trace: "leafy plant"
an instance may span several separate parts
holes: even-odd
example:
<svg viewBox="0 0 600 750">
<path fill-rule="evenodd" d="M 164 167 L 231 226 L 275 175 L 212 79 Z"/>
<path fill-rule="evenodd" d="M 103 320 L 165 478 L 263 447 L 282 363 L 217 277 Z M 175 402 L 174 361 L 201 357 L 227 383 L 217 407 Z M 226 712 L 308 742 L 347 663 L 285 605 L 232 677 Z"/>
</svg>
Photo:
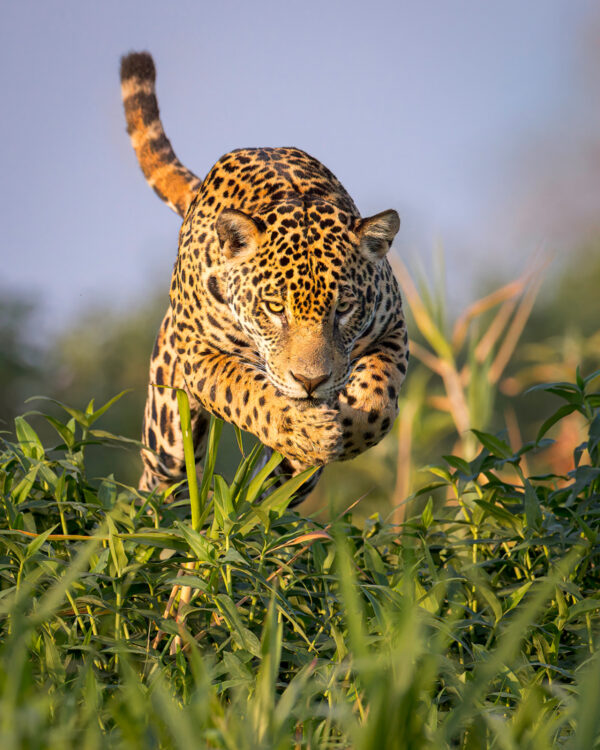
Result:
<svg viewBox="0 0 600 750">
<path fill-rule="evenodd" d="M 121 440 L 94 425 L 104 410 L 66 408 L 66 420 L 50 419 L 59 443 L 46 448 L 25 418 L 17 419 L 15 440 L 5 442 L 0 461 L 0 664 L 0 747 L 5 748 L 292 748 L 497 748 L 594 747 L 600 740 L 598 716 L 592 705 L 598 680 L 599 596 L 600 394 L 590 391 L 594 375 L 572 383 L 555 383 L 544 388 L 582 414 L 588 426 L 587 441 L 577 449 L 569 476 L 529 476 L 523 468 L 525 458 L 545 444 L 548 420 L 536 440 L 513 452 L 503 438 L 479 431 L 472 459 L 448 455 L 443 466 L 431 467 L 435 480 L 420 492 L 425 501 L 434 490 L 452 493 L 456 504 L 441 507 L 427 500 L 423 513 L 398 527 L 372 516 L 361 529 L 353 523 L 350 509 L 325 526 L 286 509 L 303 477 L 275 489 L 269 474 L 279 457 L 257 472 L 259 447 L 245 455 L 231 483 L 214 473 L 219 423 L 214 421 L 202 485 L 191 493 L 197 503 L 191 524 L 189 501 L 171 492 L 143 495 L 109 477 L 98 484 L 87 479 L 85 457 L 89 442 L 112 443 Z"/>
</svg>

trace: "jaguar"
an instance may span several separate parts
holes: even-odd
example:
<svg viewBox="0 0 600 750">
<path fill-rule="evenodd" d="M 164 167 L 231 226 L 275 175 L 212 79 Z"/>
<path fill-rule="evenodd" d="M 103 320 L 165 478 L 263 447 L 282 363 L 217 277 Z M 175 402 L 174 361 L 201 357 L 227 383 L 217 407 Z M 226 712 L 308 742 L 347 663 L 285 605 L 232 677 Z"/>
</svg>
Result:
<svg viewBox="0 0 600 750">
<path fill-rule="evenodd" d="M 162 127 L 155 90 L 156 72 L 152 57 L 146 52 L 132 52 L 121 59 L 121 82 L 127 130 L 143 173 L 156 194 L 183 219 L 170 290 L 170 304 L 162 322 L 151 357 L 147 402 L 144 412 L 141 490 L 151 491 L 185 476 L 183 443 L 175 389 L 185 389 L 190 401 L 194 443 L 198 462 L 204 452 L 211 414 L 255 435 L 269 451 L 279 451 L 284 459 L 277 469 L 282 479 L 310 467 L 320 467 L 295 500 L 299 503 L 314 486 L 324 464 L 352 458 L 378 443 L 390 431 L 398 411 L 398 395 L 408 367 L 408 341 L 400 290 L 387 256 L 401 222 L 393 209 L 363 219 L 351 197 L 329 168 L 297 147 L 240 148 L 223 155 L 202 180 L 179 161 Z"/>
</svg>

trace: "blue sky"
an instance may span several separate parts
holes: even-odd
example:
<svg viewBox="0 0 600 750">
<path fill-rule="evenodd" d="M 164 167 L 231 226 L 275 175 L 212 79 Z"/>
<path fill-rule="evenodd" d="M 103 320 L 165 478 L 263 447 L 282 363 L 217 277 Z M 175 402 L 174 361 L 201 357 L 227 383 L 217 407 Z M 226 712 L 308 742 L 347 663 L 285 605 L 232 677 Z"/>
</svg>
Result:
<svg viewBox="0 0 600 750">
<path fill-rule="evenodd" d="M 450 281 L 460 295 L 467 292 L 463 279 L 480 278 L 508 258 L 518 265 L 533 244 L 552 242 L 543 226 L 519 240 L 516 216 L 497 214 L 512 189 L 525 148 L 548 132 L 574 134 L 586 116 L 585 96 L 576 96 L 584 31 L 599 18 L 593 1 L 517 0 L 432 0 L 428 2 L 329 0 L 294 2 L 162 2 L 137 0 L 92 2 L 3 2 L 0 11 L 0 72 L 3 102 L 1 123 L 2 287 L 33 298 L 41 307 L 41 331 L 68 324 L 87 306 L 102 302 L 121 309 L 162 285 L 166 296 L 177 245 L 178 220 L 146 186 L 126 136 L 117 80 L 120 54 L 136 48 L 152 52 L 158 68 L 158 97 L 166 130 L 181 161 L 202 176 L 223 152 L 240 146 L 297 145 L 322 160 L 343 182 L 365 216 L 394 206 L 401 213 L 402 227 L 394 248 L 403 257 L 428 263 L 435 241 L 444 243 Z"/>
</svg>

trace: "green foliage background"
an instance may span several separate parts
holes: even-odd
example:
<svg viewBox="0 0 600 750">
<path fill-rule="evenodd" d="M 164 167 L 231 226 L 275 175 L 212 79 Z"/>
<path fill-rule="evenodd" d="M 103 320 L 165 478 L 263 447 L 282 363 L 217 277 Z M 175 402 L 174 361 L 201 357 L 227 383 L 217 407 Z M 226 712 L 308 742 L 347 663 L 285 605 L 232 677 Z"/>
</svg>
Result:
<svg viewBox="0 0 600 750">
<path fill-rule="evenodd" d="M 172 492 L 142 496 L 108 477 L 99 486 L 88 481 L 85 456 L 91 442 L 118 443 L 120 439 L 97 427 L 109 407 L 64 410 L 65 418 L 46 417 L 59 443 L 47 449 L 25 418 L 16 418 L 16 440 L 5 442 L 0 459 L 0 745 L 8 750 L 19 748 L 355 748 L 592 748 L 600 745 L 600 717 L 595 707 L 599 686 L 600 600 L 598 593 L 600 550 L 600 393 L 593 390 L 600 371 L 573 383 L 555 383 L 542 388 L 563 403 L 532 441 L 513 452 L 503 439 L 478 431 L 479 445 L 471 462 L 454 455 L 430 470 L 435 480 L 420 494 L 443 488 L 455 502 L 437 510 L 431 496 L 421 513 L 397 527 L 374 516 L 359 528 L 347 511 L 325 526 L 286 509 L 300 480 L 270 492 L 269 466 L 256 475 L 257 449 L 247 455 L 230 484 L 214 472 L 219 429 L 213 422 L 201 490 L 190 487 L 192 514 L 187 499 L 173 501 Z M 587 440 L 576 449 L 570 477 L 529 477 L 523 470 L 525 456 L 540 448 L 552 425 L 577 411 L 587 422 Z"/>
<path fill-rule="evenodd" d="M 414 353 L 396 427 L 385 441 L 353 462 L 330 466 L 315 495 L 297 513 L 286 510 L 298 482 L 272 493 L 267 472 L 252 476 L 258 454 L 247 440 L 242 457 L 232 429 L 214 430 L 196 510 L 178 489 L 143 497 L 134 489 L 139 472 L 137 445 L 147 381 L 147 361 L 166 300 L 159 294 L 125 316 L 98 308 L 44 346 L 23 343 L 33 308 L 6 295 L 0 307 L 0 414 L 6 425 L 0 458 L 0 748 L 92 748 L 503 748 L 600 748 L 599 695 L 600 399 L 592 370 L 600 365 L 596 289 L 600 281 L 599 247 L 591 245 L 563 272 L 547 281 L 499 381 L 489 378 L 497 356 L 529 294 L 525 287 L 471 317 L 460 346 L 455 341 L 458 322 L 445 308 L 441 282 L 419 284 L 420 298 L 408 296 Z M 460 431 L 439 363 L 456 374 L 471 429 Z M 505 310 L 504 329 L 484 357 L 477 354 Z M 48 395 L 71 406 L 25 398 L 36 393 Z M 94 407 L 131 388 L 109 409 Z M 548 379 L 558 381 L 544 389 L 525 390 Z"/>
</svg>

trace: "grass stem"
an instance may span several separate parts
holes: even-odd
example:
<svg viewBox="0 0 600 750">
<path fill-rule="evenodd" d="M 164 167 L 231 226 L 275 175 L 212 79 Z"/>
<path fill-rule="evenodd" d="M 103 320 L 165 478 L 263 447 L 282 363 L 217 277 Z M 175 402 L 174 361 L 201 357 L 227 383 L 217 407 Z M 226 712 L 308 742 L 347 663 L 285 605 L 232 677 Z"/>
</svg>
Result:
<svg viewBox="0 0 600 750">
<path fill-rule="evenodd" d="M 183 438 L 184 452 L 192 520 L 192 528 L 196 531 L 200 531 L 201 525 L 201 520 L 203 508 L 201 503 L 197 480 L 195 456 L 192 432 L 191 418 L 191 414 L 188 395 L 183 389 L 177 389 L 177 400 L 179 411 Z"/>
</svg>

